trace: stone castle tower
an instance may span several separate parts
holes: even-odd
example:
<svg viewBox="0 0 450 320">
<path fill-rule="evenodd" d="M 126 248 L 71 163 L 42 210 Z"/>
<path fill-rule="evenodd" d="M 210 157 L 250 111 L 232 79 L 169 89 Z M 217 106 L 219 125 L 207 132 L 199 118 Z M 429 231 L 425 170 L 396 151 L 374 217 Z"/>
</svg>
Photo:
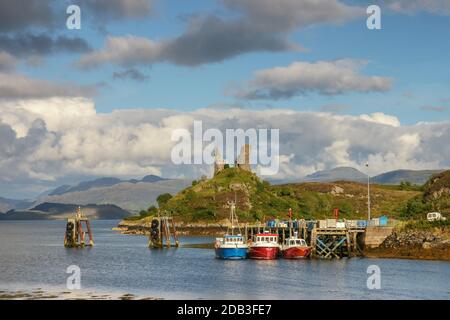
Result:
<svg viewBox="0 0 450 320">
<path fill-rule="evenodd" d="M 241 149 L 240 153 L 236 159 L 235 160 L 235 167 L 247 171 L 251 171 L 250 160 L 250 146 L 249 144 L 245 144 Z M 224 170 L 225 166 L 225 162 L 222 157 L 219 150 L 216 148 L 214 153 L 215 157 L 214 166 L 214 176 L 223 170 Z"/>
<path fill-rule="evenodd" d="M 221 171 L 225 169 L 224 168 L 225 163 L 217 147 L 215 150 L 215 152 L 214 171 L 214 175 L 215 175 Z"/>
<path fill-rule="evenodd" d="M 250 146 L 249 144 L 245 144 L 241 149 L 241 151 L 235 162 L 235 165 L 236 167 L 246 171 L 251 171 L 250 162 Z"/>
</svg>

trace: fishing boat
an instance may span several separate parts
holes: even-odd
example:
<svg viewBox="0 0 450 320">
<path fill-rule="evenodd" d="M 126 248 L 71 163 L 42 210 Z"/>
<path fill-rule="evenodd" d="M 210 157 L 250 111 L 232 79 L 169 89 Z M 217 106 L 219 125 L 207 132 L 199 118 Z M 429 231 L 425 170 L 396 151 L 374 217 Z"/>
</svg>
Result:
<svg viewBox="0 0 450 320">
<path fill-rule="evenodd" d="M 240 230 L 237 218 L 235 211 L 235 202 L 229 203 L 230 207 L 230 220 L 231 224 L 223 238 L 216 238 L 215 248 L 215 252 L 216 258 L 223 259 L 232 260 L 245 259 L 247 256 L 248 246 L 243 237 Z M 235 235 L 235 229 L 238 229 L 238 231 Z"/>
<path fill-rule="evenodd" d="M 290 259 L 297 259 L 306 258 L 310 256 L 312 248 L 308 246 L 305 240 L 298 237 L 296 231 L 294 235 L 286 239 L 285 240 L 281 248 L 281 254 L 283 258 Z"/>
<path fill-rule="evenodd" d="M 253 259 L 260 259 L 267 260 L 276 259 L 278 256 L 280 251 L 280 247 L 278 243 L 278 238 L 279 238 L 278 234 L 274 234 L 266 232 L 258 234 L 255 235 L 255 241 L 250 244 L 249 249 L 249 257 Z"/>
</svg>

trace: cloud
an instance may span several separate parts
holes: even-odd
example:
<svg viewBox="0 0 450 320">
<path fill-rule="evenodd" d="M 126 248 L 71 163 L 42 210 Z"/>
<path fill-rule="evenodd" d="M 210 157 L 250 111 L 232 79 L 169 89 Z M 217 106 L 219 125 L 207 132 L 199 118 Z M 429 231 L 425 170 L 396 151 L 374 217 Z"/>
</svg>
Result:
<svg viewBox="0 0 450 320">
<path fill-rule="evenodd" d="M 81 86 L 69 83 L 63 84 L 57 84 L 49 81 L 31 78 L 20 74 L 0 73 L 0 97 L 3 99 L 19 99 L 44 98 L 58 96 L 64 97 L 93 96 L 97 91 L 97 86 L 93 85 L 87 86 Z"/>
<path fill-rule="evenodd" d="M 0 34 L 0 49 L 17 56 L 22 56 L 45 55 L 61 52 L 76 53 L 83 53 L 90 50 L 89 44 L 84 39 L 77 37 L 73 37 L 59 36 L 53 37 L 46 34 L 41 34 L 21 33 L 19 34 L 10 35 Z"/>
<path fill-rule="evenodd" d="M 428 105 L 424 105 L 426 106 L 421 106 L 420 109 L 424 111 L 439 112 L 444 112 L 448 110 L 448 108 L 444 106 L 438 106 Z"/>
<path fill-rule="evenodd" d="M 93 22 L 98 24 L 103 18 L 116 19 L 141 18 L 147 16 L 152 10 L 152 0 L 62 0 L 0 0 L 0 32 L 18 32 L 32 29 L 33 28 L 47 29 L 64 28 L 67 15 L 65 11 L 68 6 L 74 4 L 79 5 L 83 14 L 87 14 L 91 17 Z"/>
<path fill-rule="evenodd" d="M 123 37 L 109 37 L 106 42 L 105 47 L 83 56 L 76 64 L 81 68 L 92 68 L 107 64 L 111 64 L 129 67 L 144 64 L 150 64 L 164 61 L 179 65 L 194 66 L 222 61 L 248 52 L 263 51 L 271 52 L 304 50 L 301 46 L 288 39 L 289 34 L 299 28 L 319 24 L 336 24 L 341 23 L 364 16 L 364 11 L 360 8 L 346 5 L 336 0 L 284 0 L 278 1 L 275 7 L 271 1 L 229 0 L 223 0 L 224 5 L 234 14 L 231 18 L 224 19 L 212 14 L 191 16 L 186 29 L 181 35 L 156 41 L 147 38 L 127 36 Z"/>
<path fill-rule="evenodd" d="M 395 127 L 400 127 L 400 122 L 397 117 L 388 115 L 385 114 L 380 112 L 376 112 L 369 115 L 364 114 L 360 116 L 360 118 L 366 121 L 372 122 L 380 124 L 387 125 Z"/>
<path fill-rule="evenodd" d="M 256 111 L 243 109 L 202 109 L 186 112 L 163 109 L 130 109 L 118 110 L 108 113 L 97 113 L 92 100 L 80 98 L 54 98 L 17 101 L 0 101 L 0 192 L 7 189 L 13 180 L 17 185 L 54 184 L 67 177 L 117 176 L 126 177 L 138 177 L 152 172 L 168 177 L 198 178 L 202 173 L 211 174 L 211 167 L 206 165 L 190 165 L 176 166 L 171 161 L 171 151 L 175 143 L 171 139 L 172 130 L 183 128 L 192 131 L 193 120 L 203 120 L 203 129 L 216 128 L 223 132 L 227 129 L 276 128 L 280 129 L 280 172 L 272 178 L 285 179 L 298 179 L 314 171 L 345 165 L 363 169 L 366 162 L 370 163 L 371 175 L 401 168 L 410 169 L 450 168 L 450 122 L 426 123 L 404 126 L 393 116 L 380 113 L 376 114 L 355 116 L 273 109 Z"/>
<path fill-rule="evenodd" d="M 88 12 L 93 12 L 96 17 L 109 18 L 139 18 L 147 16 L 152 10 L 153 6 L 153 0 L 81 0 L 76 2 L 80 7 L 83 11 L 87 7 Z"/>
<path fill-rule="evenodd" d="M 122 80 L 130 79 L 136 81 L 141 81 L 139 82 L 145 81 L 149 79 L 149 76 L 146 75 L 140 72 L 139 70 L 135 69 L 127 69 L 127 70 L 116 72 L 113 73 L 113 79 L 117 79 Z"/>
<path fill-rule="evenodd" d="M 53 20 L 53 12 L 51 6 L 51 0 L 0 0 L 0 31 L 13 31 L 26 29 L 31 26 L 46 27 L 51 27 Z"/>
<path fill-rule="evenodd" d="M 381 0 L 380 2 L 385 5 L 390 9 L 396 12 L 406 14 L 412 14 L 416 12 L 423 11 L 434 14 L 445 15 L 450 15 L 450 2 L 447 0 Z"/>
<path fill-rule="evenodd" d="M 325 95 L 335 95 L 350 92 L 382 92 L 390 90 L 392 82 L 391 78 L 375 76 L 366 76 L 359 73 L 360 69 L 367 64 L 367 62 L 358 60 L 346 59 L 333 61 L 320 61 L 312 63 L 308 62 L 295 62 L 286 67 L 278 67 L 257 71 L 253 79 L 241 88 L 228 90 L 228 94 L 243 99 L 284 99 L 313 92 Z"/>
<path fill-rule="evenodd" d="M 15 67 L 18 62 L 18 61 L 16 58 L 9 54 L 5 52 L 0 51 L 0 72 L 5 71 L 10 71 L 15 69 Z"/>
<path fill-rule="evenodd" d="M 284 31 L 296 29 L 295 28 L 327 23 L 330 24 L 340 24 L 356 18 L 364 16 L 365 12 L 361 7 L 350 6 L 336 0 L 277 0 L 276 5 L 270 0 L 223 0 L 226 6 L 237 11 L 244 13 L 251 23 L 261 30 Z"/>
</svg>

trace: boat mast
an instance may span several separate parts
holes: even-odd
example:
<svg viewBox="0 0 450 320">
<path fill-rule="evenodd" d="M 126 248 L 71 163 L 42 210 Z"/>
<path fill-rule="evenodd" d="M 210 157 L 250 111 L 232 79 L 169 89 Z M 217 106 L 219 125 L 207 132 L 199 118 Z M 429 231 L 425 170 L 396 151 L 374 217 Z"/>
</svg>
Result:
<svg viewBox="0 0 450 320">
<path fill-rule="evenodd" d="M 236 207 L 236 202 L 232 201 L 228 201 L 228 204 L 230 208 L 230 212 L 231 230 L 231 235 L 234 235 L 235 222 L 237 225 L 237 227 L 239 231 L 240 234 L 241 232 L 239 225 L 238 220 L 235 209 Z"/>
</svg>

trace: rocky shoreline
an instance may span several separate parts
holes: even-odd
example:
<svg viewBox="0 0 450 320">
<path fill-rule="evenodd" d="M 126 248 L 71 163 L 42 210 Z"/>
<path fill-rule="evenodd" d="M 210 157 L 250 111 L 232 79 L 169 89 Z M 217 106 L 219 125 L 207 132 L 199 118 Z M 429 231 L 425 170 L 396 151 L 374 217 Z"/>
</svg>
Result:
<svg viewBox="0 0 450 320">
<path fill-rule="evenodd" d="M 223 223 L 176 223 L 176 227 L 178 235 L 189 236 L 219 236 L 226 232 L 227 228 L 227 224 L 225 222 Z M 112 230 L 118 231 L 123 234 L 132 235 L 143 235 L 148 236 L 150 233 L 151 221 L 131 221 L 123 220 Z"/>
<path fill-rule="evenodd" d="M 443 227 L 441 228 L 435 228 L 427 230 L 396 230 L 389 236 L 385 240 L 378 248 L 366 249 L 364 253 L 366 257 L 381 258 L 396 258 L 413 259 L 450 261 L 450 232 L 448 228 Z"/>
</svg>

